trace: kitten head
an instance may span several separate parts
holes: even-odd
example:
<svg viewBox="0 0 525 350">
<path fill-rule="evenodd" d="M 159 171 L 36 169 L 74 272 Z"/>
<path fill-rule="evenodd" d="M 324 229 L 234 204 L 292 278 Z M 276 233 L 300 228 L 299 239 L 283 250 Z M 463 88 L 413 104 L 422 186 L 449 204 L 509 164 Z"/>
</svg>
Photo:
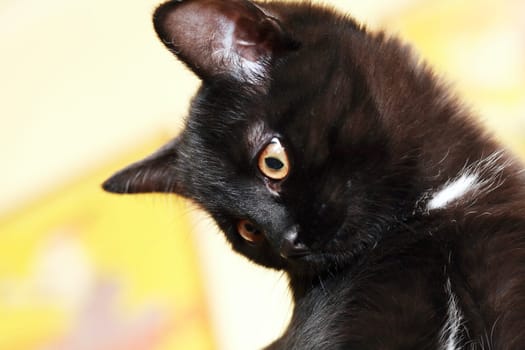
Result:
<svg viewBox="0 0 525 350">
<path fill-rule="evenodd" d="M 117 193 L 162 192 L 175 193 L 191 199 L 209 213 L 224 232 L 235 250 L 260 264 L 299 273 L 347 262 L 366 248 L 372 246 L 407 212 L 413 209 L 417 174 L 414 161 L 417 152 L 411 153 L 411 137 L 387 130 L 403 128 L 392 114 L 384 115 L 385 105 L 398 112 L 392 102 L 381 97 L 383 92 L 372 79 L 382 69 L 380 47 L 391 45 L 381 37 L 372 37 L 352 20 L 325 8 L 306 3 L 256 3 L 245 0 L 185 0 L 167 2 L 158 8 L 154 16 L 155 28 L 162 43 L 202 79 L 202 85 L 193 101 L 184 129 L 178 137 L 151 156 L 124 169 L 105 182 L 104 189 Z M 392 54 L 409 60 L 396 43 Z"/>
</svg>

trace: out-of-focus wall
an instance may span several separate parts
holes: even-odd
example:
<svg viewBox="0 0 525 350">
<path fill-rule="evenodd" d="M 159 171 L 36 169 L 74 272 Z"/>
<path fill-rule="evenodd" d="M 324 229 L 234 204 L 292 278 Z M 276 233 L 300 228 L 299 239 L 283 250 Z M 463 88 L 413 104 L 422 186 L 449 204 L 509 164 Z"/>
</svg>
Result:
<svg viewBox="0 0 525 350">
<path fill-rule="evenodd" d="M 5 211 L 38 196 L 100 164 L 156 133 L 175 134 L 198 82 L 169 55 L 155 37 L 151 23 L 151 15 L 157 1 L 151 0 L 126 1 L 118 0 L 69 1 L 3 0 L 0 4 L 0 47 L 1 53 L 0 116 L 1 162 L 11 170 L 2 172 L 2 196 L 0 210 Z"/>
<path fill-rule="evenodd" d="M 111 164 L 124 165 L 124 158 L 138 148 L 143 154 L 155 148 L 149 140 L 163 139 L 176 134 L 198 81 L 161 46 L 153 32 L 150 18 L 157 1 L 151 0 L 124 1 L 2 0 L 0 6 L 0 161 L 3 166 L 0 175 L 0 216 L 14 220 L 10 213 L 23 209 L 15 218 L 21 221 L 31 213 L 31 203 L 49 194 L 61 195 L 63 186 Z M 525 119 L 525 6 L 522 0 L 433 1 L 429 0 L 324 0 L 350 13 L 374 28 L 385 28 L 407 39 L 454 84 L 456 88 L 500 137 L 519 152 L 524 148 Z M 230 251 L 222 238 L 205 218 L 196 213 L 190 220 L 198 255 L 217 346 L 225 350 L 258 348 L 277 336 L 286 324 L 291 306 L 283 277 L 252 265 Z M 143 201 L 139 198 L 114 200 L 109 208 L 125 201 Z M 0 268 L 0 305 L 3 295 L 2 282 L 5 278 Z M 0 267 L 10 263 L 0 256 Z M 26 254 L 22 243 L 17 245 Z M 100 191 L 94 184 L 92 191 Z M 153 206 L 162 206 L 162 200 Z"/>
</svg>

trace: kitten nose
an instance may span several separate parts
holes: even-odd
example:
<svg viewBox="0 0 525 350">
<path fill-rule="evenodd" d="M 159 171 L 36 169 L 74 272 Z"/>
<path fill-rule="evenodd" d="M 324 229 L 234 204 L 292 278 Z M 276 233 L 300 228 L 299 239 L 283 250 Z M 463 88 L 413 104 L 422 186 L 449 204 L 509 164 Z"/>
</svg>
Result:
<svg viewBox="0 0 525 350">
<path fill-rule="evenodd" d="M 280 249 L 280 255 L 284 258 L 296 258 L 304 256 L 309 254 L 309 250 L 307 246 L 303 243 L 299 241 L 298 236 L 298 226 L 296 225 L 286 231 L 283 238 Z"/>
</svg>

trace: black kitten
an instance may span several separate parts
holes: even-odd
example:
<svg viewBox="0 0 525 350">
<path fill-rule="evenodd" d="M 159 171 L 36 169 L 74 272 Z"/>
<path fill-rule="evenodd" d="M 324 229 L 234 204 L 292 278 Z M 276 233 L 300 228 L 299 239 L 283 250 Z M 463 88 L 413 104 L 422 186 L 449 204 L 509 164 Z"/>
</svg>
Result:
<svg viewBox="0 0 525 350">
<path fill-rule="evenodd" d="M 469 114 L 407 47 L 381 33 L 370 33 L 350 18 L 309 2 L 293 3 L 238 0 L 181 0 L 164 3 L 154 14 L 154 26 L 163 44 L 200 77 L 203 83 L 193 102 L 183 133 L 156 153 L 116 174 L 103 185 L 106 190 L 118 193 L 173 192 L 191 199 L 204 208 L 223 230 L 234 249 L 259 264 L 287 271 L 296 306 L 287 332 L 268 349 L 525 349 L 525 188 L 520 165 L 472 121 Z"/>
</svg>

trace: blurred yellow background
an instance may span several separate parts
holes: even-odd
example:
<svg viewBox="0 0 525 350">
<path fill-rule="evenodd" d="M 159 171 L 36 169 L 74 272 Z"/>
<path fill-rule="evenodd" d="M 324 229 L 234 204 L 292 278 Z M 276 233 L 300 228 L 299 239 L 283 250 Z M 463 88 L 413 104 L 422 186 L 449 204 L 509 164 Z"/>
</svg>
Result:
<svg viewBox="0 0 525 350">
<path fill-rule="evenodd" d="M 161 46 L 153 31 L 150 18 L 157 1 L 0 0 L 0 161 L 3 166 L 0 179 L 0 349 L 257 349 L 275 339 L 287 323 L 291 306 L 284 276 L 253 265 L 232 252 L 207 218 L 182 200 L 166 196 L 113 196 L 102 192 L 98 185 L 115 170 L 151 152 L 177 133 L 198 81 Z M 525 148 L 525 0 L 432 1 L 428 0 L 324 0 L 377 29 L 382 28 L 407 40 L 453 85 L 456 90 L 502 140 L 521 155 Z"/>
</svg>

